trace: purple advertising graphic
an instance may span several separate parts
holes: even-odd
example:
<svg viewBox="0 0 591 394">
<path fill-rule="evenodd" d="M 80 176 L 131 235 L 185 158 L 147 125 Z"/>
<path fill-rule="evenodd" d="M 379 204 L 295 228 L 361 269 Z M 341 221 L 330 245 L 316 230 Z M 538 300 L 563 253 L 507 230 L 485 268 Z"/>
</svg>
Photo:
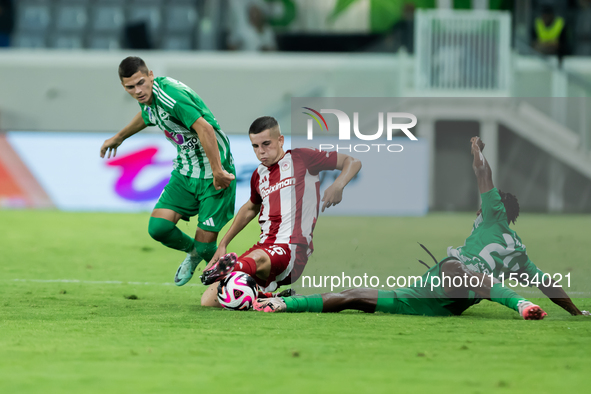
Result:
<svg viewBox="0 0 591 394">
<path fill-rule="evenodd" d="M 128 139 L 118 148 L 116 157 L 100 158 L 99 151 L 102 143 L 112 135 L 104 133 L 9 132 L 6 136 L 7 141 L 47 196 L 47 200 L 58 209 L 72 211 L 139 212 L 152 210 L 169 179 L 177 153 L 176 144 L 185 143 L 184 136 L 171 132 L 165 136 L 159 131 L 155 133 L 143 133 Z M 366 171 L 348 185 L 348 194 L 351 198 L 323 213 L 325 215 L 420 215 L 426 213 L 427 188 L 413 184 L 412 179 L 426 179 L 427 148 L 423 143 L 417 143 L 407 148 L 407 155 L 392 156 L 390 168 L 406 168 L 405 172 L 392 172 L 390 181 L 384 184 L 385 191 L 376 196 L 376 203 L 371 205 L 355 204 L 356 198 L 360 198 L 375 187 L 375 180 L 365 174 L 384 172 L 378 160 L 380 156 L 353 152 L 346 153 L 360 158 Z M 247 135 L 229 135 L 236 172 L 236 209 L 243 205 L 250 197 L 250 179 L 259 164 Z M 321 192 L 330 184 L 337 172 L 321 173 Z M 285 141 L 285 149 L 291 149 L 293 143 L 288 135 Z M 323 144 L 326 137 L 314 137 L 314 143 Z M 64 152 L 59 155 L 53 155 L 57 151 Z M 405 194 L 396 192 L 405 189 Z"/>
<path fill-rule="evenodd" d="M 186 143 L 184 136 L 170 131 L 163 136 L 161 131 L 138 134 L 127 140 L 118 148 L 116 157 L 102 159 L 99 155 L 99 150 L 104 141 L 112 135 L 104 133 L 10 132 L 5 135 L 7 143 L 31 174 L 31 178 L 35 179 L 51 204 L 61 210 L 78 211 L 135 212 L 152 210 L 173 171 L 173 160 L 177 155 L 176 144 Z M 253 152 L 250 141 L 246 135 L 229 135 L 236 171 L 236 207 L 240 206 L 249 198 L 250 178 L 259 163 Z M 56 156 L 51 153 L 59 150 L 64 153 Z M 68 149 L 63 151 L 65 145 Z"/>
<path fill-rule="evenodd" d="M 133 152 L 122 157 L 112 159 L 106 162 L 107 166 L 119 167 L 120 171 L 120 175 L 115 184 L 114 189 L 117 194 L 123 198 L 132 201 L 148 201 L 156 199 L 160 194 L 168 182 L 170 175 L 159 181 L 152 186 L 144 189 L 135 188 L 134 181 L 144 168 L 151 166 L 171 166 L 170 160 L 165 160 L 159 161 L 154 158 L 158 152 L 158 147 L 148 147 Z M 182 135 L 177 136 L 182 139 Z"/>
</svg>

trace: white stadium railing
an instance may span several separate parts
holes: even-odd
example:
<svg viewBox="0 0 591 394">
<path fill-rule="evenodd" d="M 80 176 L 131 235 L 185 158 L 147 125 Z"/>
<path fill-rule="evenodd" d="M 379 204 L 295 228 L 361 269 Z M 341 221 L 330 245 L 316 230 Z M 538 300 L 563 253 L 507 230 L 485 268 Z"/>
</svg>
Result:
<svg viewBox="0 0 591 394">
<path fill-rule="evenodd" d="M 415 74 L 415 87 L 419 92 L 428 93 L 452 91 L 464 91 L 468 94 L 473 93 L 500 95 L 506 94 L 510 89 L 510 56 L 511 16 L 508 12 L 479 10 L 471 11 L 433 10 L 419 10 L 416 15 L 415 32 L 416 41 Z"/>
</svg>

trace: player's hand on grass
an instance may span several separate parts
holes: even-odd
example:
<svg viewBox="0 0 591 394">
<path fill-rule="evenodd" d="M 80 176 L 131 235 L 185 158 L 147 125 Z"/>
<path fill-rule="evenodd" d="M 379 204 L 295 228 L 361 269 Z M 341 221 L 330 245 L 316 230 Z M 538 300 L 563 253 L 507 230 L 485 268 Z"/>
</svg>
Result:
<svg viewBox="0 0 591 394">
<path fill-rule="evenodd" d="M 324 212 L 325 208 L 339 204 L 341 202 L 342 198 L 343 189 L 334 184 L 333 184 L 327 188 L 324 193 L 322 200 L 324 203 L 322 207 L 322 212 Z"/>
<path fill-rule="evenodd" d="M 113 157 L 117 156 L 116 155 L 117 149 L 123 142 L 119 137 L 115 136 L 114 137 L 107 139 L 103 144 L 100 151 L 100 157 L 103 158 L 105 157 L 105 154 L 107 154 L 107 158 L 111 158 L 111 152 Z"/>
<path fill-rule="evenodd" d="M 216 190 L 224 189 L 230 186 L 231 182 L 235 179 L 235 176 L 222 169 L 222 170 L 218 172 L 213 174 L 214 176 L 213 183 Z"/>
<path fill-rule="evenodd" d="M 217 251 L 204 269 L 204 271 L 208 270 L 209 269 L 223 256 L 227 254 L 227 250 L 225 246 L 223 245 L 219 245 Z"/>
</svg>

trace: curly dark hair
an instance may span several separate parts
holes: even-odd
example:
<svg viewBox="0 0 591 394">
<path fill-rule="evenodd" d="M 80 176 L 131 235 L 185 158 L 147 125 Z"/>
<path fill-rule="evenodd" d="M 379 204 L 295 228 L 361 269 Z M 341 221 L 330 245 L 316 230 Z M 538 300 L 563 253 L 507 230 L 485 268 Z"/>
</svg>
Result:
<svg viewBox="0 0 591 394">
<path fill-rule="evenodd" d="M 507 214 L 508 224 L 512 223 L 514 224 L 520 212 L 520 208 L 518 200 L 516 196 L 510 193 L 499 191 L 499 195 L 500 193 L 501 200 L 505 207 Z"/>
</svg>

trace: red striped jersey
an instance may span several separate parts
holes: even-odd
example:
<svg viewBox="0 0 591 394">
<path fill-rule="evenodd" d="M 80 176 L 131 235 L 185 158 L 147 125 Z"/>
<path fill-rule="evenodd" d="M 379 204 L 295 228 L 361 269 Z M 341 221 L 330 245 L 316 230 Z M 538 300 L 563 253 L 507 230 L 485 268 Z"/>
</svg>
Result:
<svg viewBox="0 0 591 394">
<path fill-rule="evenodd" d="M 312 233 L 318 217 L 320 199 L 320 184 L 319 173 L 323 170 L 335 170 L 337 163 L 337 152 L 326 152 L 305 148 L 297 148 L 285 152 L 284 156 L 276 163 L 268 167 L 262 164 L 254 171 L 251 180 L 251 202 L 257 205 L 261 204 L 259 223 L 261 227 L 260 243 L 267 244 L 307 244 L 312 250 Z"/>
</svg>

